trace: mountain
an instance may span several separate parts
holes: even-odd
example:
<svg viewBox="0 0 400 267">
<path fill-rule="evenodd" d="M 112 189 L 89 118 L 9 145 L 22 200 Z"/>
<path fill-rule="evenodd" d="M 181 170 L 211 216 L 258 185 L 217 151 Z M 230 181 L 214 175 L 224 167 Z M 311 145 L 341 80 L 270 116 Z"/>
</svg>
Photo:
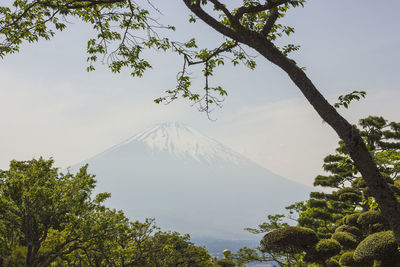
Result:
<svg viewBox="0 0 400 267">
<path fill-rule="evenodd" d="M 271 172 L 214 140 L 202 134 L 193 128 L 179 123 L 165 123 L 144 131 L 109 149 L 77 165 L 73 169 L 89 162 L 89 171 L 97 176 L 98 183 L 97 192 L 111 192 L 112 196 L 107 205 L 124 211 L 132 219 L 155 218 L 157 224 L 164 230 L 175 230 L 181 233 L 188 233 L 195 238 L 203 239 L 207 237 L 219 238 L 223 240 L 254 239 L 253 235 L 242 230 L 246 227 L 253 227 L 264 221 L 267 214 L 282 212 L 285 206 L 305 199 L 311 188 L 279 176 Z"/>
</svg>

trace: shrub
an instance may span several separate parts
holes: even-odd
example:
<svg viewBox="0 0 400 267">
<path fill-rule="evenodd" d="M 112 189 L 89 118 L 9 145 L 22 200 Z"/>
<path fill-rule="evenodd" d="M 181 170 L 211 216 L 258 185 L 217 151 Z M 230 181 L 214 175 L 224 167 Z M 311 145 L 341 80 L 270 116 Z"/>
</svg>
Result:
<svg viewBox="0 0 400 267">
<path fill-rule="evenodd" d="M 353 257 L 354 253 L 354 251 L 351 251 L 343 253 L 341 257 L 339 262 L 341 266 L 353 266 L 357 265 L 357 264 Z"/>
<path fill-rule="evenodd" d="M 332 236 L 331 238 L 339 242 L 344 248 L 349 249 L 347 248 L 353 249 L 357 246 L 358 242 L 357 237 L 354 235 L 348 232 L 335 232 Z"/>
<path fill-rule="evenodd" d="M 261 246 L 264 251 L 280 252 L 304 251 L 305 251 L 311 248 L 318 242 L 318 238 L 315 232 L 308 228 L 295 226 L 289 226 L 287 227 L 279 228 L 270 232 L 265 235 L 261 241 Z"/>
<path fill-rule="evenodd" d="M 360 215 L 359 213 L 356 213 L 348 215 L 343 218 L 343 223 L 346 225 L 354 226 L 358 226 L 357 220 Z"/>
<path fill-rule="evenodd" d="M 357 189 L 350 187 L 345 187 L 335 192 L 334 194 L 338 196 L 339 200 L 344 201 L 356 202 L 360 202 L 361 200 L 361 194 Z"/>
<path fill-rule="evenodd" d="M 328 259 L 325 263 L 325 266 L 330 267 L 340 267 L 340 265 L 338 261 L 332 258 Z"/>
<path fill-rule="evenodd" d="M 391 260 L 397 257 L 399 254 L 396 241 L 392 231 L 381 232 L 375 233 L 369 236 L 362 241 L 360 243 L 355 250 L 354 255 L 354 260 L 357 262 L 365 262 L 375 260 L 385 260 L 383 261 Z"/>
<path fill-rule="evenodd" d="M 384 217 L 382 215 L 379 211 L 375 210 L 369 210 L 371 211 L 364 212 L 360 214 L 356 222 L 362 226 L 372 225 L 376 223 L 384 223 L 385 221 Z"/>
<path fill-rule="evenodd" d="M 358 237 L 361 237 L 362 235 L 362 233 L 360 229 L 354 226 L 346 225 L 342 225 L 338 227 L 337 227 L 335 231 L 335 233 L 342 232 L 347 232 L 352 234 Z"/>
<path fill-rule="evenodd" d="M 376 232 L 387 230 L 387 223 L 385 219 L 380 212 L 375 210 L 371 210 L 360 214 L 360 215 L 357 220 L 357 223 L 366 231 L 370 234 Z"/>
<path fill-rule="evenodd" d="M 316 246 L 315 245 L 316 256 L 322 260 L 325 260 L 335 255 L 339 254 L 341 250 L 341 246 L 339 242 L 333 239 L 323 239 L 318 242 Z"/>
</svg>

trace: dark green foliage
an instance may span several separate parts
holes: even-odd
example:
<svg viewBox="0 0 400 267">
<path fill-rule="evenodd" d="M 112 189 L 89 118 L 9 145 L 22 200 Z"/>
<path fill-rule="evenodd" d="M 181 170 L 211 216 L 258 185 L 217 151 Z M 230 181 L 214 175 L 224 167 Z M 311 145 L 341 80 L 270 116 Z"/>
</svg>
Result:
<svg viewBox="0 0 400 267">
<path fill-rule="evenodd" d="M 348 215 L 343 218 L 343 222 L 345 225 L 354 226 L 358 226 L 358 223 L 357 222 L 360 215 L 359 213 L 356 213 Z"/>
<path fill-rule="evenodd" d="M 223 258 L 222 259 L 217 261 L 218 266 L 225 267 L 235 267 L 236 265 L 231 259 Z"/>
<path fill-rule="evenodd" d="M 359 190 L 355 188 L 351 187 L 345 187 L 333 193 L 338 196 L 338 199 L 345 202 L 347 201 L 355 203 L 358 203 L 362 201 L 362 196 Z"/>
<path fill-rule="evenodd" d="M 380 232 L 370 235 L 363 240 L 356 248 L 354 254 L 354 260 L 361 263 L 365 262 L 369 262 L 375 260 L 389 260 L 396 259 L 399 255 L 398 247 L 392 231 L 387 231 L 383 232 Z"/>
<path fill-rule="evenodd" d="M 354 259 L 353 257 L 354 253 L 354 251 L 350 251 L 342 254 L 340 258 L 340 262 L 341 266 L 356 266 L 357 264 Z"/>
<path fill-rule="evenodd" d="M 327 259 L 335 255 L 339 254 L 341 250 L 341 246 L 339 242 L 333 239 L 322 239 L 316 244 L 315 249 L 317 256 L 320 259 Z"/>
<path fill-rule="evenodd" d="M 332 258 L 328 259 L 325 263 L 325 266 L 330 267 L 340 267 L 340 265 L 338 261 Z"/>
<path fill-rule="evenodd" d="M 342 225 L 338 227 L 337 227 L 335 231 L 335 233 L 342 232 L 347 232 L 352 234 L 356 236 L 357 237 L 361 237 L 362 233 L 360 229 L 354 226 L 346 225 Z"/>
<path fill-rule="evenodd" d="M 336 240 L 337 241 L 342 245 L 344 249 L 351 249 L 355 248 L 358 244 L 358 241 L 356 236 L 350 233 L 346 232 L 335 232 L 332 236 L 331 238 Z"/>
<path fill-rule="evenodd" d="M 310 199 L 307 203 L 310 208 L 327 208 L 327 202 L 324 200 L 314 199 Z"/>
<path fill-rule="evenodd" d="M 306 262 L 323 264 L 330 258 L 334 256 L 339 254 L 341 250 L 341 246 L 340 243 L 333 239 L 321 239 L 316 245 L 316 246 L 311 249 L 307 251 L 306 256 L 305 254 L 304 259 Z"/>
<path fill-rule="evenodd" d="M 389 225 L 388 224 L 385 219 L 380 212 L 375 210 L 371 210 L 360 214 L 360 215 L 357 220 L 357 222 L 362 228 L 363 229 L 369 233 L 372 233 L 385 230 L 385 225 Z"/>
<path fill-rule="evenodd" d="M 313 247 L 318 241 L 317 236 L 313 230 L 307 228 L 301 227 L 297 227 L 290 226 L 286 227 L 280 228 L 266 234 L 261 241 L 261 245 L 262 249 L 266 251 L 279 252 L 285 252 L 304 251 L 309 249 Z"/>
</svg>

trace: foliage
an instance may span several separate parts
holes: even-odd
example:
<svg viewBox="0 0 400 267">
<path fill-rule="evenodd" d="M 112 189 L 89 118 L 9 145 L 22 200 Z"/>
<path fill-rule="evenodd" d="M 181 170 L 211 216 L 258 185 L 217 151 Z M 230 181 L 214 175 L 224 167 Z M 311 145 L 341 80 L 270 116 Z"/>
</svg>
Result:
<svg viewBox="0 0 400 267">
<path fill-rule="evenodd" d="M 323 263 L 324 262 L 328 259 L 335 255 L 339 254 L 341 250 L 341 246 L 339 242 L 333 239 L 321 239 L 315 246 L 315 250 L 310 252 L 314 254 L 312 257 L 314 261 Z"/>
<path fill-rule="evenodd" d="M 335 229 L 335 233 L 344 232 L 350 233 L 357 237 L 361 237 L 362 235 L 362 233 L 360 229 L 354 226 L 345 225 L 341 225 Z"/>
<path fill-rule="evenodd" d="M 364 230 L 365 231 L 370 234 L 371 233 L 377 232 L 380 230 L 382 231 L 383 229 L 388 227 L 388 224 L 385 219 L 378 210 L 371 210 L 360 214 L 357 220 L 357 222 Z"/>
<path fill-rule="evenodd" d="M 369 262 L 374 260 L 393 259 L 399 259 L 400 254 L 397 248 L 398 247 L 392 231 L 386 231 L 384 232 L 379 232 L 371 235 L 364 239 L 357 247 L 354 252 L 354 260 L 361 263 L 364 262 Z"/>
<path fill-rule="evenodd" d="M 356 266 L 357 264 L 354 259 L 353 257 L 354 253 L 354 251 L 347 251 L 349 252 L 345 252 L 341 255 L 339 263 L 342 265 L 340 266 Z"/>
<path fill-rule="evenodd" d="M 342 106 L 346 108 L 348 108 L 349 104 L 354 100 L 355 100 L 359 101 L 361 98 L 365 98 L 366 94 L 366 92 L 364 91 L 354 91 L 348 94 L 339 96 L 338 100 L 340 101 L 334 104 L 335 109 L 336 108 L 338 108 Z"/>
<path fill-rule="evenodd" d="M 95 187 L 96 182 L 93 175 L 87 173 L 87 165 L 83 167 L 74 175 L 69 173 L 63 174 L 53 167 L 53 160 L 45 160 L 41 158 L 28 161 L 12 161 L 8 170 L 0 171 L 0 262 L 6 266 L 162 266 L 214 266 L 210 255 L 204 248 L 196 246 L 189 241 L 189 236 L 173 232 L 162 232 L 154 224 L 154 220 L 148 219 L 143 222 L 129 220 L 122 211 L 111 210 L 102 204 L 111 194 L 105 193 L 100 193 L 92 199 L 92 191 Z"/>
<path fill-rule="evenodd" d="M 346 232 L 334 232 L 336 233 L 332 234 L 332 239 L 333 239 L 339 242 L 342 247 L 346 249 L 353 249 L 357 246 L 358 242 L 357 237 L 354 235 L 350 233 Z"/>
<path fill-rule="evenodd" d="M 277 252 L 294 252 L 307 250 L 314 246 L 317 243 L 318 239 L 314 231 L 310 229 L 302 227 L 287 226 L 282 228 L 277 229 L 266 234 L 263 238 L 261 242 L 262 249 L 266 251 Z"/>
</svg>

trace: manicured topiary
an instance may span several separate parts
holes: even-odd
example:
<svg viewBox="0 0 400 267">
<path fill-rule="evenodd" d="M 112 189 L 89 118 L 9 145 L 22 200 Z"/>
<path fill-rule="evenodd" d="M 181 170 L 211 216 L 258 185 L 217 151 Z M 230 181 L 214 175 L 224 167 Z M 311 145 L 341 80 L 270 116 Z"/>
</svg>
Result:
<svg viewBox="0 0 400 267">
<path fill-rule="evenodd" d="M 322 239 L 316 244 L 315 249 L 316 255 L 320 260 L 324 261 L 329 258 L 340 253 L 341 249 L 341 246 L 339 242 L 333 239 Z"/>
<path fill-rule="evenodd" d="M 325 266 L 330 267 L 341 267 L 338 261 L 332 258 L 328 259 L 325 263 Z"/>
<path fill-rule="evenodd" d="M 360 215 L 357 220 L 357 223 L 366 231 L 370 234 L 371 233 L 383 231 L 388 229 L 388 225 L 385 219 L 382 214 L 378 211 L 374 210 L 372 210 L 360 214 Z"/>
<path fill-rule="evenodd" d="M 361 197 L 361 193 L 356 189 L 352 187 L 345 187 L 335 192 L 334 194 L 338 196 L 339 200 L 344 201 L 356 202 L 360 202 L 362 198 Z"/>
<path fill-rule="evenodd" d="M 376 223 L 384 223 L 385 221 L 384 217 L 382 215 L 379 211 L 375 210 L 369 210 L 371 211 L 364 212 L 360 214 L 356 222 L 362 226 L 368 225 L 372 225 Z"/>
<path fill-rule="evenodd" d="M 318 238 L 315 232 L 309 228 L 294 226 L 289 226 L 276 229 L 266 234 L 261 241 L 261 246 L 264 251 L 279 252 L 305 251 L 311 248 L 318 242 Z"/>
<path fill-rule="evenodd" d="M 362 241 L 356 248 L 354 252 L 354 260 L 357 262 L 366 262 L 376 260 L 383 260 L 385 261 L 392 260 L 399 256 L 398 247 L 394 236 L 392 231 L 381 232 L 375 233 L 369 236 Z"/>
<path fill-rule="evenodd" d="M 371 233 L 381 232 L 384 231 L 388 230 L 388 228 L 389 226 L 385 224 L 379 223 L 378 223 L 371 225 L 370 228 L 369 227 Z"/>
<path fill-rule="evenodd" d="M 359 213 L 356 213 L 348 215 L 343 218 L 343 223 L 346 225 L 354 226 L 358 226 L 357 221 L 360 214 Z"/>
<path fill-rule="evenodd" d="M 353 249 L 358 245 L 359 241 L 358 241 L 356 236 L 348 232 L 335 232 L 332 236 L 331 238 L 336 240 L 337 241 L 346 249 Z"/>
<path fill-rule="evenodd" d="M 341 255 L 340 260 L 339 262 L 341 266 L 356 266 L 357 264 L 353 257 L 354 253 L 354 251 L 349 251 L 351 252 L 346 252 Z"/>
<path fill-rule="evenodd" d="M 335 231 L 335 233 L 340 232 L 347 232 L 352 234 L 358 237 L 361 237 L 362 235 L 362 233 L 360 229 L 354 226 L 346 225 L 342 225 L 338 227 L 337 227 Z"/>
<path fill-rule="evenodd" d="M 309 202 L 307 202 L 310 208 L 326 208 L 327 206 L 327 201 L 318 199 L 312 199 L 312 198 L 307 201 Z"/>
</svg>

